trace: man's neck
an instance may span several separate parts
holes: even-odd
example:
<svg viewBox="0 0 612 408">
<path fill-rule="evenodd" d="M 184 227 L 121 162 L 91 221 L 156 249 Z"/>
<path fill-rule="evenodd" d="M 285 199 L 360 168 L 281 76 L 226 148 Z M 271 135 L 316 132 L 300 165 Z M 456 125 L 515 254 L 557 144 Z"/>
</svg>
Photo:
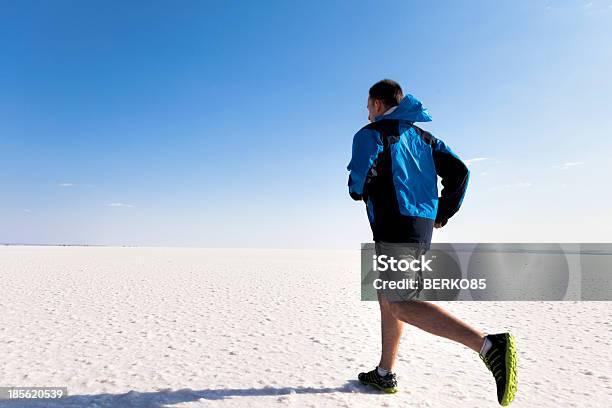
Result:
<svg viewBox="0 0 612 408">
<path fill-rule="evenodd" d="M 383 113 L 379 115 L 375 116 L 374 120 L 378 120 L 383 116 L 387 115 L 393 112 L 399 106 L 397 105 L 388 109 Z"/>
<path fill-rule="evenodd" d="M 382 115 L 387 115 L 393 112 L 397 108 L 397 104 L 396 106 L 394 106 L 385 111 Z"/>
</svg>

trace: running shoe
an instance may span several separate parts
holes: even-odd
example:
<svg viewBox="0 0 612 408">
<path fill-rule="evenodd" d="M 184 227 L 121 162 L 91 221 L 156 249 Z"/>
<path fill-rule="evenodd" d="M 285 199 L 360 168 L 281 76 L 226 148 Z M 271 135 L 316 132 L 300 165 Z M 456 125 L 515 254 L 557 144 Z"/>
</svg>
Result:
<svg viewBox="0 0 612 408">
<path fill-rule="evenodd" d="M 500 405 L 505 406 L 509 405 L 514 399 L 517 389 L 517 363 L 515 339 L 510 333 L 503 333 L 485 336 L 491 341 L 492 345 L 485 356 L 480 355 L 480 357 L 488 368 L 492 373 L 496 382 L 498 401 Z"/>
<path fill-rule="evenodd" d="M 397 393 L 397 385 L 396 376 L 393 372 L 389 372 L 384 376 L 378 375 L 378 366 L 373 370 L 365 373 L 363 372 L 358 374 L 358 379 L 361 383 L 366 385 L 370 385 L 386 393 Z"/>
</svg>

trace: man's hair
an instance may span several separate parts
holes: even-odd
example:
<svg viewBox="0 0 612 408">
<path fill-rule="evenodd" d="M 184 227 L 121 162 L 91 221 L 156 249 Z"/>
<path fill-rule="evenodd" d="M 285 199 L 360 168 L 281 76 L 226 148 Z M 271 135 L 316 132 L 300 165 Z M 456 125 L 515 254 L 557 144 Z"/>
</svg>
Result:
<svg viewBox="0 0 612 408">
<path fill-rule="evenodd" d="M 372 86 L 369 91 L 369 96 L 374 99 L 380 100 L 384 104 L 389 107 L 397 106 L 403 98 L 403 93 L 402 89 L 399 84 L 395 81 L 388 79 L 383 79 Z"/>
</svg>

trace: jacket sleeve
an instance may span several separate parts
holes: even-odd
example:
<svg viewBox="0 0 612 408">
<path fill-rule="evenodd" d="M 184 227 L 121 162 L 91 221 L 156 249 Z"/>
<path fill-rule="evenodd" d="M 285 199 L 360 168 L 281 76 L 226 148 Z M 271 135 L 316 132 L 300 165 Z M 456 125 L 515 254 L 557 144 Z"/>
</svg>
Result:
<svg viewBox="0 0 612 408">
<path fill-rule="evenodd" d="M 347 167 L 350 172 L 348 181 L 349 193 L 354 200 L 363 200 L 365 182 L 369 171 L 378 155 L 383 149 L 379 133 L 372 129 L 362 129 L 356 133 L 353 139 L 351 160 Z"/>
<path fill-rule="evenodd" d="M 469 179 L 469 171 L 467 167 L 451 150 L 443 141 L 437 139 L 433 151 L 433 156 L 437 174 L 441 177 L 443 189 L 439 198 L 437 214 L 435 222 L 439 223 L 443 225 L 458 211 L 462 203 L 467 187 Z"/>
</svg>

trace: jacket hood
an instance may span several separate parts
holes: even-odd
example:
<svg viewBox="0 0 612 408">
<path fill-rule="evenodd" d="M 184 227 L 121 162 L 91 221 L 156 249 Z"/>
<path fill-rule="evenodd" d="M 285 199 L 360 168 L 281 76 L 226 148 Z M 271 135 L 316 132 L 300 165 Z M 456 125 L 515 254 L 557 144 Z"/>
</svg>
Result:
<svg viewBox="0 0 612 408">
<path fill-rule="evenodd" d="M 427 109 L 423 107 L 422 103 L 411 94 L 407 94 L 400 102 L 394 111 L 386 115 L 376 116 L 375 121 L 383 119 L 395 119 L 413 122 L 428 122 L 432 120 Z"/>
</svg>

